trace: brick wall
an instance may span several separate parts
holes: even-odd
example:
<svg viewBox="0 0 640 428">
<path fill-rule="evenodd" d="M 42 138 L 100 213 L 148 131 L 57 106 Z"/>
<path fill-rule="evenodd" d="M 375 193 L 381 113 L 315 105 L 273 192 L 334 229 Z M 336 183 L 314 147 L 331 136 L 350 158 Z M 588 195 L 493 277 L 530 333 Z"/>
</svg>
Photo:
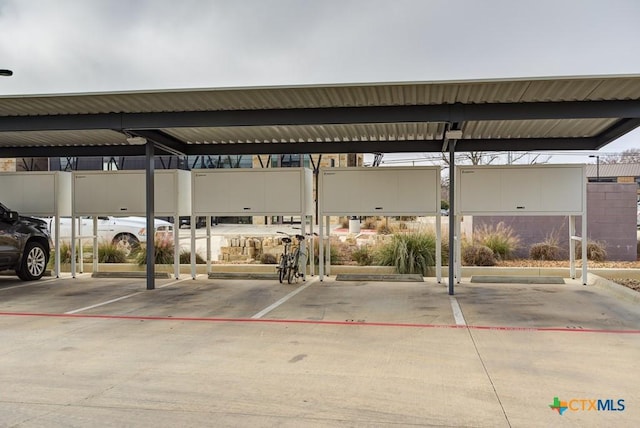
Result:
<svg viewBox="0 0 640 428">
<path fill-rule="evenodd" d="M 627 261 L 637 261 L 637 228 L 636 224 L 637 188 L 636 183 L 587 183 L 587 235 L 590 240 L 604 242 L 608 256 L 608 260 Z M 520 236 L 521 242 L 521 247 L 517 252 L 517 257 L 528 257 L 529 248 L 533 244 L 544 241 L 548 236 L 553 235 L 557 237 L 565 256 L 568 257 L 569 243 L 568 216 L 474 216 L 473 221 L 473 229 L 475 230 L 484 224 L 495 225 L 502 221 L 507 225 L 511 226 L 516 234 Z M 580 236 L 581 226 L 581 218 L 576 218 L 576 234 Z"/>
</svg>

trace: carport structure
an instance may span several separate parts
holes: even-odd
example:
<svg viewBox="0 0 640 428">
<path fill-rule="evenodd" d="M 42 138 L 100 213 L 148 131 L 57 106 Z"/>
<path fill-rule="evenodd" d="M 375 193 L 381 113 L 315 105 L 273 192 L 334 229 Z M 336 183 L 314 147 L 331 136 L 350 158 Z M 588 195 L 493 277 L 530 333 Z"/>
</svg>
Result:
<svg viewBox="0 0 640 428">
<path fill-rule="evenodd" d="M 456 81 L 379 83 L 282 87 L 260 87 L 19 96 L 0 97 L 0 157 L 127 156 L 146 155 L 147 230 L 153 230 L 154 204 L 154 154 L 198 155 L 279 154 L 447 152 L 453 161 L 455 152 L 484 151 L 551 151 L 596 150 L 640 126 L 640 75 Z M 147 289 L 154 289 L 154 253 L 147 251 Z M 454 219 L 452 215 L 449 228 L 450 252 L 454 249 Z M 449 293 L 453 295 L 453 263 L 449 263 Z M 451 174 L 450 201 L 454 201 L 454 174 Z"/>
</svg>

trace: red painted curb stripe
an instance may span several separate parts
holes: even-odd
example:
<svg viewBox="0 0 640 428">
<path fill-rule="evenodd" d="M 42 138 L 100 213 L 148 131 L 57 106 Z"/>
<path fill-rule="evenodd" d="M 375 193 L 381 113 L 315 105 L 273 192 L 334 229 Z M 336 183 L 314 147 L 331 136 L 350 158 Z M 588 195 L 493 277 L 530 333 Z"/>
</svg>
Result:
<svg viewBox="0 0 640 428">
<path fill-rule="evenodd" d="M 186 321 L 232 323 L 260 323 L 293 324 L 334 325 L 365 326 L 426 328 L 439 329 L 462 329 L 508 331 L 537 332 L 573 332 L 619 334 L 640 334 L 640 330 L 614 330 L 592 329 L 581 329 L 546 327 L 531 328 L 527 327 L 450 325 L 402 323 L 336 321 L 306 320 L 266 319 L 238 318 L 187 317 L 134 316 L 124 315 L 76 314 L 41 313 L 19 312 L 0 312 L 0 316 L 69 318 L 94 319 L 135 320 L 166 321 Z"/>
</svg>

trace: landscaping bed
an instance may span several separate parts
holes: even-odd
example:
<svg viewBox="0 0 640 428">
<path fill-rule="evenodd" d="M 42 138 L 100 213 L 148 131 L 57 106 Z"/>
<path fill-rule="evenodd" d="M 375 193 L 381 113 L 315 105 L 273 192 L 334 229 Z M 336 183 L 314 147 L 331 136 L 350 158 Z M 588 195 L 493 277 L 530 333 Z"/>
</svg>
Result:
<svg viewBox="0 0 640 428">
<path fill-rule="evenodd" d="M 523 259 L 515 260 L 501 261 L 497 262 L 496 266 L 505 267 L 546 267 L 569 268 L 569 260 L 553 261 L 547 261 Z M 589 261 L 588 265 L 590 269 L 640 269 L 640 261 L 605 261 L 603 262 Z M 640 280 L 629 278 L 621 278 L 610 278 L 611 281 L 629 288 L 636 291 L 640 292 Z M 582 266 L 581 260 L 576 260 L 576 267 Z"/>
</svg>

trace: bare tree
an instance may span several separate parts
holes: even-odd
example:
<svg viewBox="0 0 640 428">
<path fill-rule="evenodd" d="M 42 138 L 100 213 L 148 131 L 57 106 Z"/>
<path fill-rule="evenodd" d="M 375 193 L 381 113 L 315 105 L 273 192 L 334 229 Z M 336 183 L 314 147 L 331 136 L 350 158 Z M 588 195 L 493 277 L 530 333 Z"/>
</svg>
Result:
<svg viewBox="0 0 640 428">
<path fill-rule="evenodd" d="M 525 164 L 547 164 L 552 157 L 548 155 L 544 156 L 543 155 L 530 152 L 509 152 L 506 154 L 499 152 L 484 152 L 478 151 L 476 152 L 466 152 L 456 153 L 456 164 L 461 165 L 480 165 L 499 164 L 501 160 L 508 164 L 522 163 Z M 449 165 L 449 154 L 445 152 L 441 152 L 436 156 L 428 157 L 425 153 L 425 158 L 431 160 L 435 164 L 440 164 Z"/>
<path fill-rule="evenodd" d="M 606 164 L 610 164 L 623 163 L 627 164 L 632 163 L 640 163 L 640 149 L 626 149 L 621 154 L 602 156 L 599 163 Z"/>
</svg>

